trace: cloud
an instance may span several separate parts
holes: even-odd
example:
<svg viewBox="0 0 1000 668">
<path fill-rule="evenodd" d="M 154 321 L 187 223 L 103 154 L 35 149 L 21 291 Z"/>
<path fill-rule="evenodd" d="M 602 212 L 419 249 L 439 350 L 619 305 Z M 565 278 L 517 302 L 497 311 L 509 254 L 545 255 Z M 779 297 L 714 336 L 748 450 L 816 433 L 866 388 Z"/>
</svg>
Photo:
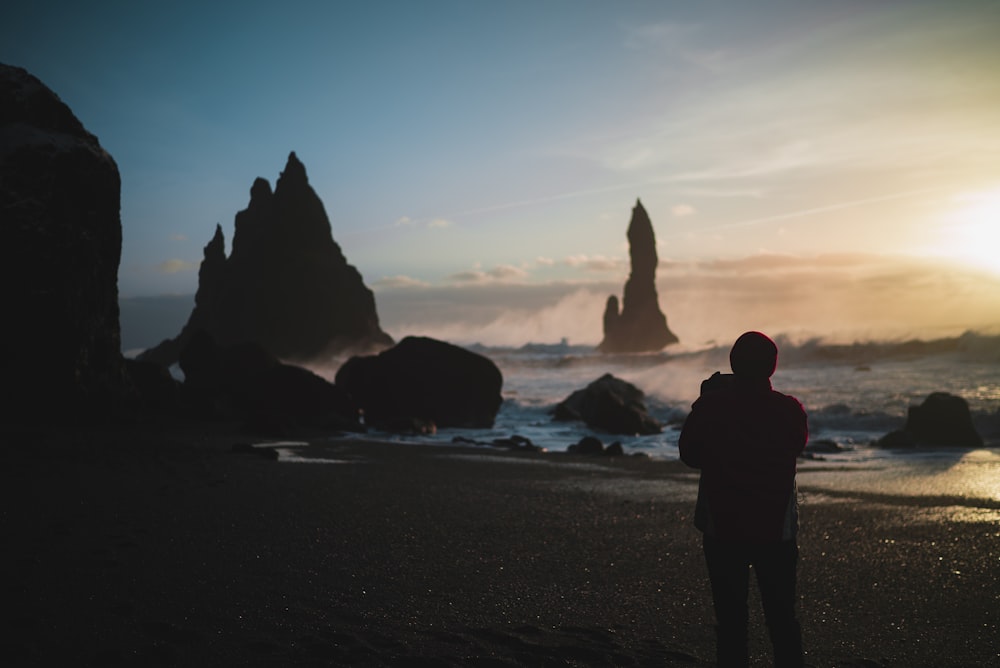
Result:
<svg viewBox="0 0 1000 668">
<path fill-rule="evenodd" d="M 785 277 L 790 273 L 838 276 L 841 280 L 849 275 L 855 275 L 887 267 L 908 267 L 925 262 L 908 257 L 871 254 L 867 253 L 829 253 L 817 255 L 796 255 L 766 252 L 736 258 L 723 258 L 685 262 L 661 263 L 661 268 L 667 267 L 669 271 L 694 275 L 741 276 L 764 274 L 776 277 Z"/>
<path fill-rule="evenodd" d="M 195 271 L 200 267 L 200 262 L 195 262 L 178 259 L 169 259 L 156 265 L 155 268 L 157 272 L 165 274 L 174 274 L 191 271 Z"/>
<path fill-rule="evenodd" d="M 487 273 L 477 270 L 471 270 L 452 274 L 447 277 L 448 281 L 459 283 L 475 283 L 487 280 Z"/>
<path fill-rule="evenodd" d="M 634 192 L 650 186 L 661 186 L 669 180 L 664 177 L 657 176 L 651 179 L 633 180 L 596 187 L 591 187 L 573 190 L 560 190 L 547 195 L 524 199 L 505 202 L 453 212 L 449 216 L 460 218 L 509 210 L 523 208 L 603 194 L 630 190 Z M 429 226 L 439 226 L 443 227 L 454 225 L 449 219 L 439 219 L 430 222 Z M 566 147 L 558 149 L 553 149 L 557 155 L 575 155 L 576 151 Z M 593 159 L 587 156 L 588 160 Z"/>
<path fill-rule="evenodd" d="M 172 234 L 168 237 L 171 241 L 182 242 L 189 240 L 186 235 L 177 233 L 179 234 Z"/>
<path fill-rule="evenodd" d="M 452 220 L 442 217 L 427 219 L 415 219 L 408 216 L 402 216 L 393 222 L 393 227 L 413 227 L 422 226 L 428 229 L 442 229 L 452 227 L 456 224 Z"/>
<path fill-rule="evenodd" d="M 617 258 L 607 257 L 600 255 L 591 256 L 580 254 L 567 257 L 563 262 L 570 267 L 581 268 L 587 271 L 600 272 L 618 272 L 627 269 L 627 261 L 622 258 Z"/>
<path fill-rule="evenodd" d="M 676 217 L 682 217 L 694 214 L 696 210 L 693 206 L 686 204 L 678 204 L 671 207 L 671 213 Z"/>
<path fill-rule="evenodd" d="M 659 302 L 671 328 L 682 340 L 676 350 L 702 347 L 709 342 L 730 342 L 745 330 L 756 329 L 800 341 L 817 337 L 836 343 L 909 337 L 955 336 L 965 330 L 995 331 L 1000 324 L 1000 276 L 904 256 L 884 256 L 858 253 L 811 256 L 758 255 L 722 261 L 670 263 L 668 271 L 658 273 Z M 599 279 L 584 284 L 564 282 L 531 283 L 490 280 L 488 271 L 469 271 L 466 283 L 378 293 L 379 314 L 385 328 L 397 338 L 410 334 L 421 334 L 455 342 L 518 346 L 528 342 L 555 342 L 566 336 L 574 343 L 593 344 L 600 342 L 605 301 L 610 294 L 620 295 L 621 282 Z"/>
<path fill-rule="evenodd" d="M 686 49 L 681 52 L 682 58 L 687 62 L 705 70 L 712 72 L 721 72 L 730 68 L 738 58 L 732 51 L 724 48 L 710 50 Z"/>
<path fill-rule="evenodd" d="M 718 225 L 713 229 L 746 227 L 771 222 L 792 219 L 803 218 L 817 214 L 832 212 L 876 203 L 909 198 L 942 190 L 941 186 L 922 188 L 827 204 L 811 208 L 785 212 Z"/>
<path fill-rule="evenodd" d="M 716 73 L 728 69 L 739 60 L 738 55 L 728 48 L 705 48 L 701 46 L 695 47 L 691 44 L 704 44 L 706 39 L 705 32 L 700 25 L 671 22 L 658 22 L 625 28 L 625 45 L 627 49 L 642 52 L 651 52 L 656 56 L 663 57 L 691 65 L 698 69 Z"/>
<path fill-rule="evenodd" d="M 373 287 L 380 288 L 412 288 L 427 287 L 429 284 L 418 279 L 403 275 L 397 275 L 393 276 L 384 276 L 373 283 Z"/>
<path fill-rule="evenodd" d="M 506 280 L 524 278 L 528 276 L 528 272 L 521 268 L 511 265 L 498 265 L 492 269 L 489 273 L 491 277 L 501 280 Z"/>
<path fill-rule="evenodd" d="M 761 199 L 765 196 L 766 192 L 763 188 L 735 188 L 713 187 L 700 187 L 686 186 L 681 189 L 686 194 L 692 196 L 718 198 L 722 199 L 731 198 L 738 198 Z"/>
<path fill-rule="evenodd" d="M 984 113 L 1000 90 L 986 74 L 994 57 L 984 57 L 982 33 L 985 24 L 954 15 L 942 21 L 913 21 L 875 3 L 856 17 L 833 21 L 809 21 L 787 31 L 798 19 L 788 16 L 786 28 L 774 33 L 775 24 L 763 21 L 766 11 L 744 19 L 759 23 L 760 30 L 732 32 L 733 24 L 719 23 L 656 22 L 623 26 L 625 47 L 656 63 L 655 75 L 663 81 L 657 103 L 671 113 L 636 117 L 618 129 L 579 144 L 575 151 L 615 171 L 657 168 L 668 183 L 710 183 L 771 189 L 789 186 L 772 180 L 783 175 L 806 185 L 808 177 L 821 177 L 821 186 L 884 170 L 911 175 L 909 185 L 919 185 L 931 164 L 941 172 L 981 172 L 981 160 L 996 159 L 997 132 Z M 954 67 L 946 72 L 932 65 L 947 51 Z"/>
<path fill-rule="evenodd" d="M 460 344 L 477 343 L 500 346 L 519 346 L 529 342 L 557 342 L 564 338 L 574 343 L 597 344 L 602 336 L 602 315 L 607 295 L 603 291 L 559 285 L 511 285 L 486 284 L 450 288 L 447 296 L 433 289 L 414 293 L 397 303 L 384 310 L 383 326 L 397 339 L 407 335 L 423 335 Z"/>
<path fill-rule="evenodd" d="M 540 266 L 555 266 L 555 260 L 551 258 L 539 256 L 535 259 L 535 263 Z"/>
<path fill-rule="evenodd" d="M 659 49 L 665 46 L 671 46 L 682 40 L 696 31 L 695 25 L 670 22 L 659 22 L 657 23 L 646 23 L 642 25 L 625 27 L 625 46 L 630 50 L 643 51 L 651 49 Z"/>
<path fill-rule="evenodd" d="M 742 331 L 750 329 L 786 334 L 797 340 L 816 337 L 835 342 L 906 337 L 951 336 L 967 329 L 996 328 L 1000 311 L 1000 277 L 921 258 L 856 253 L 803 256 L 763 254 L 742 258 L 688 263 L 660 274 L 658 282 L 660 301 L 673 331 L 686 343 L 697 344 L 712 340 L 732 340 Z"/>
<path fill-rule="evenodd" d="M 683 173 L 675 174 L 672 179 L 680 182 L 691 181 L 726 181 L 769 177 L 807 168 L 827 165 L 835 159 L 831 152 L 827 154 L 813 142 L 799 139 L 782 141 L 778 138 L 772 145 L 760 150 L 748 150 L 741 152 L 733 152 L 728 156 L 716 160 L 711 166 Z"/>
<path fill-rule="evenodd" d="M 485 271 L 477 269 L 456 273 L 447 277 L 448 281 L 459 283 L 507 282 L 527 278 L 529 274 L 525 269 L 513 265 L 503 264 L 496 266 L 489 270 Z"/>
<path fill-rule="evenodd" d="M 701 273 L 745 275 L 749 274 L 766 273 L 772 274 L 791 269 L 807 269 L 814 270 L 818 263 L 816 258 L 803 258 L 796 256 L 771 253 L 759 253 L 755 255 L 738 258 L 726 258 L 701 261 L 688 266 Z"/>
</svg>

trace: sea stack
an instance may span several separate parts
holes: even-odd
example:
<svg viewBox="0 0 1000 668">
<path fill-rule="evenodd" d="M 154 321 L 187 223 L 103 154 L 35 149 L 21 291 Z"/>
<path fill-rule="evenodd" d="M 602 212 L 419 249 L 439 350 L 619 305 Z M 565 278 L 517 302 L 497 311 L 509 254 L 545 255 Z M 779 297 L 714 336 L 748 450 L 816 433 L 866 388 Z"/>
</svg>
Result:
<svg viewBox="0 0 1000 668">
<path fill-rule="evenodd" d="M 659 308 L 655 279 L 658 261 L 654 231 L 648 215 L 641 202 L 637 200 L 627 232 L 630 250 L 631 272 L 625 285 L 622 307 L 620 311 L 617 297 L 613 295 L 608 298 L 603 320 L 604 338 L 597 349 L 605 353 L 642 352 L 655 352 L 678 340 L 668 327 L 665 316 Z"/>
<path fill-rule="evenodd" d="M 91 419 L 109 415 L 125 396 L 128 381 L 120 346 L 117 276 L 122 242 L 120 215 L 120 177 L 116 163 L 55 93 L 24 69 L 0 64 L 0 229 L 3 235 L 4 258 L 0 275 L 4 288 L 4 323 L 0 343 L 3 353 L 3 381 L 7 389 L 0 414 L 5 422 L 43 418 L 47 423 L 70 424 L 76 418 Z"/>
<path fill-rule="evenodd" d="M 268 181 L 258 177 L 252 185 L 248 207 L 236 214 L 232 253 L 226 258 L 224 237 L 220 226 L 205 248 L 194 310 L 180 334 L 143 353 L 141 358 L 167 365 L 176 362 L 181 350 L 196 331 L 205 330 L 221 345 L 254 341 L 274 356 L 291 361 L 305 361 L 329 354 L 378 350 L 391 346 L 394 342 L 380 327 L 373 294 L 364 284 L 359 271 L 347 262 L 338 244 L 334 241 L 323 204 L 309 184 L 304 166 L 292 151 L 273 191 Z"/>
</svg>

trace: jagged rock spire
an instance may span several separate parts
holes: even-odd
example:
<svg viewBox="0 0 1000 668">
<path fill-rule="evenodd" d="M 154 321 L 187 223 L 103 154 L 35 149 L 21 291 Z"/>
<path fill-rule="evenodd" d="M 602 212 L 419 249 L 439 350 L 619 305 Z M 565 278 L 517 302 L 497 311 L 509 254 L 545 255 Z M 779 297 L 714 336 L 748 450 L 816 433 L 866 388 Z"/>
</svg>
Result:
<svg viewBox="0 0 1000 668">
<path fill-rule="evenodd" d="M 273 192 L 265 179 L 257 178 L 252 186 L 249 206 L 236 214 L 232 254 L 225 259 L 221 228 L 206 247 L 194 312 L 179 336 L 144 354 L 145 358 L 170 364 L 196 329 L 206 329 L 220 344 L 253 341 L 282 359 L 302 360 L 343 351 L 367 351 L 392 345 L 392 339 L 380 329 L 373 293 L 365 286 L 357 269 L 348 263 L 332 235 L 323 204 L 308 183 L 305 167 L 292 152 Z"/>
<path fill-rule="evenodd" d="M 285 168 L 281 173 L 277 182 L 277 188 L 288 187 L 299 187 L 308 185 L 308 179 L 306 173 L 305 167 L 302 162 L 298 159 L 294 151 L 291 151 L 287 160 Z"/>
</svg>

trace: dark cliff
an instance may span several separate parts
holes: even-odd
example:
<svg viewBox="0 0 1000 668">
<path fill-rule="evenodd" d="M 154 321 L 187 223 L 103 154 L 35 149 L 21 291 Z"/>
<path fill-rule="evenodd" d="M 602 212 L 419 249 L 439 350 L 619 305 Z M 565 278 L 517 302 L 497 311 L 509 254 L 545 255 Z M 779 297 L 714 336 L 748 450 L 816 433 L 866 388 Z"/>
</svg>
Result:
<svg viewBox="0 0 1000 668">
<path fill-rule="evenodd" d="M 3 237 L 0 282 L 3 286 L 4 323 L 0 343 L 4 356 L 4 382 L 7 388 L 2 411 L 19 420 L 45 414 L 54 423 L 70 417 L 100 417 L 120 401 L 128 384 L 120 343 L 117 279 L 122 239 L 120 216 L 120 176 L 115 162 L 61 100 L 39 80 L 23 69 L 0 64 L 0 233 Z"/>
</svg>

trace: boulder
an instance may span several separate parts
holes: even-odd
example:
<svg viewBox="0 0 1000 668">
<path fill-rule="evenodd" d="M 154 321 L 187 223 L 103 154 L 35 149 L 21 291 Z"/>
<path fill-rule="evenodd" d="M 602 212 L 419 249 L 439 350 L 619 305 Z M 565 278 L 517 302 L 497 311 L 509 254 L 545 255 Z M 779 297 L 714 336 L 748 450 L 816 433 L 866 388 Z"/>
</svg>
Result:
<svg viewBox="0 0 1000 668">
<path fill-rule="evenodd" d="M 380 429 L 391 433 L 403 435 L 414 435 L 421 436 L 432 435 L 437 432 L 437 425 L 431 420 L 426 418 L 412 417 L 401 417 L 384 422 L 378 425 Z"/>
<path fill-rule="evenodd" d="M 614 434 L 633 435 L 645 435 L 663 432 L 663 425 L 649 414 L 644 403 L 644 393 L 633 385 L 610 374 L 606 374 L 581 390 L 577 390 L 552 410 L 553 419 L 559 421 L 582 421 L 592 428 Z"/>
<path fill-rule="evenodd" d="M 344 390 L 307 369 L 293 365 L 279 363 L 262 371 L 248 386 L 241 395 L 241 399 L 248 413 L 247 423 L 258 430 L 285 435 L 299 427 L 313 427 L 354 432 L 363 431 L 358 410 Z"/>
<path fill-rule="evenodd" d="M 480 441 L 462 436 L 456 436 L 452 438 L 451 443 L 458 445 L 487 446 L 515 451 L 532 452 L 545 452 L 546 450 L 540 446 L 535 445 L 529 438 L 514 434 L 509 437 L 496 438 L 489 441 Z"/>
<path fill-rule="evenodd" d="M 39 417 L 100 418 L 118 410 L 130 390 L 120 343 L 117 279 L 122 239 L 120 216 L 120 176 L 115 162 L 57 95 L 24 69 L 0 64 L 0 232 L 3 236 L 4 259 L 0 264 L 0 282 L 4 287 L 4 323 L 0 330 L 5 392 L 2 411 L 5 419 L 28 420 Z"/>
<path fill-rule="evenodd" d="M 601 440 L 592 436 L 585 436 L 576 443 L 568 446 L 566 453 L 571 454 L 584 455 L 589 456 L 600 455 L 612 457 L 624 456 L 624 449 L 620 441 L 615 441 L 605 447 Z"/>
<path fill-rule="evenodd" d="M 655 352 L 679 340 L 668 328 L 666 319 L 659 306 L 655 280 L 658 261 L 654 231 L 650 220 L 641 202 L 637 200 L 627 232 L 631 264 L 631 273 L 626 283 L 620 313 L 618 298 L 613 295 L 608 298 L 603 319 L 604 337 L 598 348 L 603 353 Z"/>
<path fill-rule="evenodd" d="M 492 426 L 502 401 L 502 375 L 494 363 L 486 357 L 451 344 L 426 337 L 406 337 L 395 346 L 376 355 L 351 357 L 336 373 L 336 385 L 343 388 L 361 409 L 367 425 L 384 429 L 396 424 L 417 420 L 430 422 L 438 428 L 488 428 Z"/>
<path fill-rule="evenodd" d="M 250 382 L 272 368 L 282 363 L 258 344 L 249 342 L 226 345 L 219 345 L 209 332 L 198 329 L 179 353 L 179 366 L 184 375 L 184 386 L 187 391 L 196 392 L 208 397 L 222 393 L 229 394 L 243 392 Z"/>
<path fill-rule="evenodd" d="M 624 449 L 620 441 L 614 441 L 606 447 L 603 454 L 607 456 L 624 456 Z"/>
<path fill-rule="evenodd" d="M 247 342 L 223 346 L 216 343 L 206 331 L 198 330 L 180 353 L 180 366 L 185 376 L 184 389 L 189 399 L 198 411 L 207 416 L 243 419 L 253 430 L 280 435 L 299 427 L 316 427 L 361 430 L 358 411 L 344 390 L 306 369 L 282 363 L 261 346 Z"/>
<path fill-rule="evenodd" d="M 393 341 L 380 327 L 373 294 L 364 284 L 358 269 L 348 263 L 334 239 L 322 202 L 308 183 L 305 167 L 292 152 L 273 192 L 267 180 L 258 177 L 251 188 L 249 206 L 236 214 L 232 253 L 226 258 L 224 236 L 219 225 L 204 251 L 195 306 L 181 334 L 143 353 L 142 358 L 170 366 L 196 331 L 205 330 L 221 345 L 252 341 L 280 359 L 302 361 L 341 352 L 379 350 L 392 345 Z"/>
<path fill-rule="evenodd" d="M 604 454 L 604 446 L 601 440 L 592 436 L 587 436 L 582 438 L 576 443 L 568 446 L 567 453 L 572 454 L 587 455 L 587 456 Z"/>
<path fill-rule="evenodd" d="M 888 434 L 878 441 L 879 445 L 886 447 L 908 447 L 922 445 L 968 447 L 981 447 L 984 441 L 973 425 L 968 403 L 961 397 L 944 392 L 931 393 L 920 405 L 909 406 L 907 419 L 903 428 Z"/>
<path fill-rule="evenodd" d="M 126 369 L 134 391 L 130 404 L 136 413 L 145 413 L 154 412 L 175 414 L 180 408 L 181 383 L 171 376 L 167 368 L 155 363 L 136 360 L 125 359 Z"/>
<path fill-rule="evenodd" d="M 495 447 L 511 450 L 530 452 L 540 452 L 544 449 L 534 444 L 529 438 L 514 434 L 507 438 L 493 439 L 489 444 Z"/>
<path fill-rule="evenodd" d="M 837 454 L 845 451 L 845 448 L 832 439 L 817 439 L 815 440 L 809 440 L 804 450 L 805 453 L 820 454 Z"/>
</svg>

